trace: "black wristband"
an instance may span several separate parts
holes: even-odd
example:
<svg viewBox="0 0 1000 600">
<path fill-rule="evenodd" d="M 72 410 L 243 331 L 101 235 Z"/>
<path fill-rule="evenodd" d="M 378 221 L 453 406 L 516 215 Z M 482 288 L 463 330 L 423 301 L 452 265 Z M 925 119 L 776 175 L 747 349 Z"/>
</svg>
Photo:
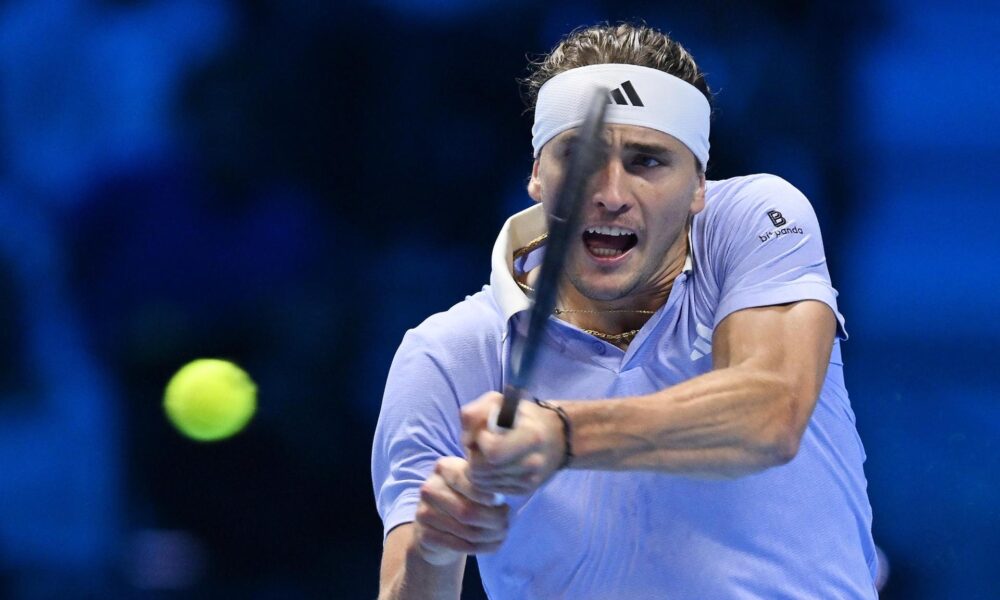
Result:
<svg viewBox="0 0 1000 600">
<path fill-rule="evenodd" d="M 571 422 L 567 414 L 563 408 L 557 405 L 535 398 L 534 401 L 538 406 L 555 412 L 562 424 L 564 436 L 564 452 L 563 459 L 558 468 L 561 469 L 567 468 L 573 457 L 571 435 L 572 431 Z"/>
</svg>

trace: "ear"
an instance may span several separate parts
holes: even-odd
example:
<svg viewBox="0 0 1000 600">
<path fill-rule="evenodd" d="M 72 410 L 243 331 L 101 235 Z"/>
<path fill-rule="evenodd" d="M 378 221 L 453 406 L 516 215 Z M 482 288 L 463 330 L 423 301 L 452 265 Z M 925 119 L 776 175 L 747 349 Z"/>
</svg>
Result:
<svg viewBox="0 0 1000 600">
<path fill-rule="evenodd" d="M 691 216 L 703 211 L 705 204 L 706 178 L 703 172 L 698 175 L 699 180 L 698 185 L 695 191 L 690 211 Z"/>
<path fill-rule="evenodd" d="M 539 159 L 536 158 L 533 163 L 532 172 L 527 187 L 528 195 L 536 202 L 542 202 L 542 186 L 538 175 L 539 171 Z"/>
</svg>

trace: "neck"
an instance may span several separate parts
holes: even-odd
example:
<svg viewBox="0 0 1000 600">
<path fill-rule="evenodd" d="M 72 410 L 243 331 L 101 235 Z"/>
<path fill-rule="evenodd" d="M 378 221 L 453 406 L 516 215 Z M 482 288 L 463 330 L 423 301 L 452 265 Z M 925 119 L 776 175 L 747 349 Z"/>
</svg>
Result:
<svg viewBox="0 0 1000 600">
<path fill-rule="evenodd" d="M 669 250 L 662 269 L 647 283 L 640 289 L 623 297 L 610 300 L 603 300 L 591 298 L 584 295 L 568 280 L 564 279 L 557 304 L 560 318 L 582 329 L 594 330 L 609 334 L 617 334 L 641 328 L 657 310 L 667 302 L 675 280 L 683 271 L 688 251 L 688 237 L 686 228 L 678 240 Z"/>
</svg>

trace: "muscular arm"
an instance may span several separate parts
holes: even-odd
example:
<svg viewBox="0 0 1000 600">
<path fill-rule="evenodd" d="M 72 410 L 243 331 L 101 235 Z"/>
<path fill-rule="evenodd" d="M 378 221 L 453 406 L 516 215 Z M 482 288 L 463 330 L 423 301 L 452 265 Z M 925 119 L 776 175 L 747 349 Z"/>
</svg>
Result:
<svg viewBox="0 0 1000 600">
<path fill-rule="evenodd" d="M 467 554 L 483 554 L 497 550 L 506 536 L 509 507 L 498 503 L 494 495 L 478 489 L 468 478 L 469 468 L 467 461 L 457 457 L 443 457 L 436 462 L 434 471 L 422 485 L 414 522 L 395 527 L 386 538 L 380 576 L 380 600 L 458 600 L 460 593 Z"/>
<path fill-rule="evenodd" d="M 805 301 L 792 304 L 741 310 L 729 316 L 718 326 L 713 339 L 714 370 L 685 382 L 645 396 L 590 402 L 561 402 L 573 424 L 574 468 L 618 470 L 642 469 L 716 476 L 735 476 L 786 463 L 794 457 L 824 380 L 836 329 L 835 315 L 823 302 Z"/>
<path fill-rule="evenodd" d="M 408 523 L 397 527 L 390 532 L 385 541 L 380 574 L 380 590 L 379 600 L 429 599 L 456 600 L 460 595 L 466 557 L 462 555 L 453 562 L 442 565 L 433 565 L 420 556 L 416 546 L 414 523 Z"/>
</svg>

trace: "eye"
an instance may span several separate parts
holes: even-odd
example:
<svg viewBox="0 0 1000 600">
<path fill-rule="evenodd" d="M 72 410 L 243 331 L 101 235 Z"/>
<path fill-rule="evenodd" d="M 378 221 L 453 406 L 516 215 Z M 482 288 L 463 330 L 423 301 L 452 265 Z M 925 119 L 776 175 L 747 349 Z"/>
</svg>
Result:
<svg viewBox="0 0 1000 600">
<path fill-rule="evenodd" d="M 630 168 L 641 169 L 650 169 L 662 166 L 665 166 L 665 162 L 659 158 L 651 155 L 637 154 L 630 160 L 629 165 Z"/>
</svg>

